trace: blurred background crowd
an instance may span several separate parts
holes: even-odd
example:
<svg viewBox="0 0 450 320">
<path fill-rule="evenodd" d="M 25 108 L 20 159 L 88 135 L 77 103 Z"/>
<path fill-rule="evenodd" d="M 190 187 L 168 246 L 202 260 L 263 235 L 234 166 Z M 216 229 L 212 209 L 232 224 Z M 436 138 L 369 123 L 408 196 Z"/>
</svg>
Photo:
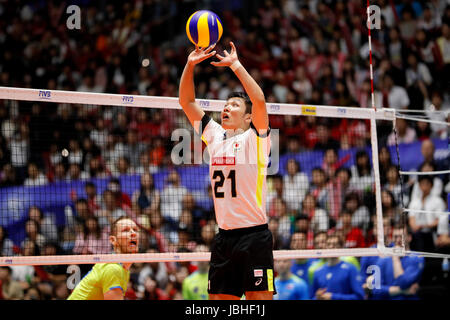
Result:
<svg viewBox="0 0 450 320">
<path fill-rule="evenodd" d="M 124 2 L 98 1 L 18 1 L 0 1 L 0 86 L 6 86 L 134 95 L 177 97 L 179 78 L 192 46 L 185 35 L 185 22 L 195 10 L 209 8 L 221 17 L 225 33 L 217 48 L 218 52 L 228 48 L 229 41 L 234 41 L 241 61 L 263 90 L 268 102 L 372 108 L 365 2 L 352 0 L 182 1 L 137 0 Z M 59 223 L 37 203 L 30 203 L 21 225 L 24 235 L 20 242 L 12 241 L 7 222 L 0 217 L 0 255 L 100 254 L 111 252 L 108 239 L 110 223 L 123 214 L 133 217 L 141 227 L 141 252 L 208 251 L 216 229 L 210 187 L 201 197 L 188 188 L 171 160 L 173 129 L 189 127 L 186 117 L 179 110 L 134 108 L 1 100 L 0 105 L 0 188 L 47 185 L 83 181 L 84 193 L 71 195 L 71 201 L 64 209 L 64 223 Z M 364 248 L 376 245 L 374 178 L 370 153 L 370 122 L 362 120 L 270 115 L 270 126 L 279 129 L 280 153 L 287 160 L 281 173 L 268 177 L 267 211 L 276 249 Z M 428 119 L 445 122 L 450 120 L 450 1 L 380 0 L 370 2 L 381 7 L 381 30 L 372 30 L 375 106 L 401 110 L 422 110 Z M 448 125 L 397 119 L 394 134 L 391 122 L 379 121 L 377 125 L 386 245 L 395 245 L 394 229 L 404 226 L 403 241 L 411 250 L 449 253 L 450 243 L 448 217 L 438 213 L 446 211 L 446 194 L 450 192 L 449 175 L 401 179 L 394 153 L 396 145 L 420 143 L 417 171 L 449 170 L 449 153 L 436 157 L 435 141 L 449 140 Z M 134 263 L 126 299 L 203 299 L 207 297 L 205 283 L 206 263 Z M 67 266 L 0 267 L 0 299 L 65 299 L 71 290 L 67 287 Z M 403 291 L 395 296 L 406 299 L 440 294 L 448 281 L 448 269 L 441 269 L 442 259 L 413 262 L 419 271 L 405 284 L 398 285 Z M 226 99 L 230 92 L 243 90 L 238 81 L 229 70 L 203 63 L 196 68 L 196 98 Z M 276 274 L 303 279 L 309 298 L 317 296 L 311 289 L 323 260 L 308 259 L 277 266 Z M 81 29 L 68 29 L 66 7 L 75 4 L 81 7 Z M 367 260 L 344 256 L 343 262 L 360 272 L 361 288 L 367 277 Z M 308 173 L 294 155 L 316 152 Z M 121 177 L 138 174 L 139 182 L 132 186 L 121 185 Z M 436 213 L 404 215 L 402 208 L 426 210 Z M 163 185 L 155 186 L 155 175 L 167 169 Z M 347 150 L 353 150 L 351 163 L 340 155 Z M 363 299 L 376 296 L 366 292 L 351 298 Z M 375 258 L 369 263 L 385 265 L 384 258 Z M 91 265 L 80 265 L 82 275 L 89 271 Z M 345 284 L 335 290 L 347 290 Z M 102 188 L 96 183 L 106 181 Z"/>
</svg>

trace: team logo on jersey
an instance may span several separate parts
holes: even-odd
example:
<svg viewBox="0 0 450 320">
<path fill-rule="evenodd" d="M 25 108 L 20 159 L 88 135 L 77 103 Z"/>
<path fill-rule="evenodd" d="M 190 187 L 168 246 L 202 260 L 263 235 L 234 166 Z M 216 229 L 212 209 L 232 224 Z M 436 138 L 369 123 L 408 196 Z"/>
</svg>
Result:
<svg viewBox="0 0 450 320">
<path fill-rule="evenodd" d="M 211 165 L 214 166 L 231 165 L 235 165 L 235 157 L 213 157 L 211 160 Z"/>
<path fill-rule="evenodd" d="M 233 152 L 236 153 L 241 150 L 242 146 L 241 142 L 236 141 L 236 142 L 233 143 Z"/>
<path fill-rule="evenodd" d="M 332 276 L 332 273 L 327 273 L 326 278 L 328 280 L 330 280 Z"/>
</svg>

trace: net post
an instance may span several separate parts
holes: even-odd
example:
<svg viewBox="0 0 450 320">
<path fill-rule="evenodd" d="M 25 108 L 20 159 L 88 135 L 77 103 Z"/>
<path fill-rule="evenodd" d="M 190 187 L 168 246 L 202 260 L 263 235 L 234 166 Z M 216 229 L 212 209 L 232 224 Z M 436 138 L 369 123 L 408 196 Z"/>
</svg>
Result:
<svg viewBox="0 0 450 320">
<path fill-rule="evenodd" d="M 376 209 L 377 238 L 377 248 L 383 253 L 385 249 L 384 236 L 383 219 L 382 212 L 381 189 L 380 175 L 379 168 L 378 147 L 378 143 L 376 123 L 376 110 L 372 110 L 370 119 L 371 127 L 371 138 L 372 158 L 375 182 Z"/>
</svg>

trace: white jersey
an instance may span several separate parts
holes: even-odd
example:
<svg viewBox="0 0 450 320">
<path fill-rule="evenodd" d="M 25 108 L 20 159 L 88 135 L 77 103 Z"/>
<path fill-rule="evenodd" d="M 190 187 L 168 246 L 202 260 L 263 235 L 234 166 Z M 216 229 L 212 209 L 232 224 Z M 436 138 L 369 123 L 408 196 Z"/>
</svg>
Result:
<svg viewBox="0 0 450 320">
<path fill-rule="evenodd" d="M 195 129 L 202 136 L 202 140 L 206 143 L 210 158 L 210 173 L 216 218 L 219 228 L 227 230 L 251 227 L 267 223 L 266 206 L 266 183 L 267 167 L 269 163 L 270 143 L 270 128 L 265 135 L 258 135 L 255 127 L 251 123 L 251 128 L 230 138 L 226 138 L 226 130 L 219 124 L 205 114 L 201 123 L 201 128 Z"/>
</svg>

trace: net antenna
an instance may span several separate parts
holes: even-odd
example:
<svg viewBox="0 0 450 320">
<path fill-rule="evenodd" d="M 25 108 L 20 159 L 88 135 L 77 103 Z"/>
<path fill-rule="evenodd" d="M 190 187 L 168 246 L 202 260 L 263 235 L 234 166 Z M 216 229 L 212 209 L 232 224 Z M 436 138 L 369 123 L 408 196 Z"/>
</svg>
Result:
<svg viewBox="0 0 450 320">
<path fill-rule="evenodd" d="M 334 106 L 267 103 L 266 105 L 269 115 L 288 115 L 345 118 L 370 120 L 371 126 L 371 149 L 373 157 L 375 183 L 377 227 L 378 244 L 375 248 L 312 249 L 306 250 L 274 250 L 274 259 L 297 259 L 301 258 L 355 256 L 355 257 L 368 256 L 405 254 L 384 246 L 384 241 L 381 199 L 380 176 L 378 162 L 378 150 L 376 120 L 395 121 L 395 109 L 368 109 L 350 107 Z M 0 87 L 0 99 L 41 102 L 112 106 L 138 108 L 154 108 L 181 109 L 177 98 L 165 97 L 78 92 L 57 90 L 48 90 L 8 87 Z M 24 256 L 0 257 L 0 265 L 35 265 L 82 264 L 117 262 L 169 262 L 192 261 L 208 261 L 211 253 L 195 252 L 182 253 L 178 252 L 162 252 L 160 253 L 117 254 L 108 254 L 52 256 Z M 217 100 L 197 99 L 199 103 L 205 111 L 220 112 L 223 108 L 225 100 Z"/>
</svg>

